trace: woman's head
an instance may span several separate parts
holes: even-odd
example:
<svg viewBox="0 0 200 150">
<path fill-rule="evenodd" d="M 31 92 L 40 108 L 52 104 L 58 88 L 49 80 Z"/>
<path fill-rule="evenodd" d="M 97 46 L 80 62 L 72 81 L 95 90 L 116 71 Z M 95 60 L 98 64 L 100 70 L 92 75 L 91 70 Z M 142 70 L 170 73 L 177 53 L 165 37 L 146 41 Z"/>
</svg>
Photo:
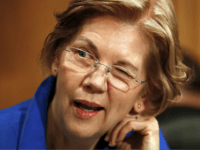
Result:
<svg viewBox="0 0 200 150">
<path fill-rule="evenodd" d="M 178 37 L 177 23 L 172 2 L 168 0 L 72 0 L 69 4 L 68 9 L 62 13 L 56 15 L 58 23 L 55 27 L 53 32 L 49 34 L 45 42 L 45 44 L 41 54 L 41 62 L 43 70 L 51 70 L 52 64 L 53 61 L 62 54 L 63 50 L 57 47 L 63 46 L 63 44 L 68 45 L 81 33 L 84 24 L 90 20 L 102 16 L 109 16 L 116 19 L 124 24 L 131 25 L 137 31 L 148 46 L 148 54 L 144 61 L 145 65 L 146 78 L 147 80 L 144 87 L 143 93 L 146 92 L 149 97 L 149 100 L 153 105 L 151 114 L 159 113 L 165 109 L 171 102 L 167 100 L 171 100 L 178 94 L 180 94 L 179 86 L 188 79 L 188 68 L 183 65 Z"/>
<path fill-rule="evenodd" d="M 52 74 L 57 77 L 56 90 L 51 107 L 58 122 L 59 127 L 65 131 L 68 135 L 85 138 L 99 137 L 107 132 L 128 115 L 137 115 L 145 109 L 146 105 L 142 105 L 147 101 L 140 94 L 144 88 L 144 84 L 137 83 L 134 79 L 133 83 L 137 86 L 132 87 L 127 91 L 125 86 L 129 86 L 124 76 L 132 76 L 125 73 L 127 70 L 136 74 L 140 80 L 146 80 L 145 62 L 148 52 L 148 45 L 134 26 L 123 23 L 115 18 L 108 16 L 99 16 L 94 18 L 87 20 L 82 27 L 82 29 L 72 41 L 68 44 L 64 43 L 62 48 L 62 54 L 53 61 L 52 66 Z M 95 68 L 92 55 L 98 59 L 98 67 Z M 108 73 L 107 71 L 107 67 L 105 66 L 112 67 Z M 117 70 L 113 71 L 115 66 L 119 66 Z M 126 69 L 123 73 L 122 67 Z M 55 72 L 54 68 L 58 68 Z M 138 104 L 141 107 L 138 109 Z"/>
</svg>

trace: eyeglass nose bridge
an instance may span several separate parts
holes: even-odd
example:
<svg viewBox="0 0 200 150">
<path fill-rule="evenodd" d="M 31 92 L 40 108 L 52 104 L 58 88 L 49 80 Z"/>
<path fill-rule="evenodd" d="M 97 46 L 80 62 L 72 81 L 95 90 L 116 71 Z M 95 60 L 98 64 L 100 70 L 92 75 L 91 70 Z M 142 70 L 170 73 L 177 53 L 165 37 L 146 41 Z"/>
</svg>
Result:
<svg viewBox="0 0 200 150">
<path fill-rule="evenodd" d="M 104 64 L 97 61 L 95 61 L 95 63 L 94 67 L 97 68 L 99 64 L 105 66 L 107 68 L 106 71 L 108 74 L 112 68 L 110 65 L 110 67 Z"/>
</svg>

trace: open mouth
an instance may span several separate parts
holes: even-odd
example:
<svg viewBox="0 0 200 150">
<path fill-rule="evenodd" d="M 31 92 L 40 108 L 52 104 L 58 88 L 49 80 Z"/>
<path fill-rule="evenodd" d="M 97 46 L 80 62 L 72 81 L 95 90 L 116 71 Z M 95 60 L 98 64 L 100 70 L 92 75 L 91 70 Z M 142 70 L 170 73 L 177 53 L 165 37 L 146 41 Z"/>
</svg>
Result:
<svg viewBox="0 0 200 150">
<path fill-rule="evenodd" d="M 87 103 L 87 104 L 83 102 L 79 101 L 74 101 L 74 105 L 79 108 L 85 111 L 99 111 L 103 109 L 105 108 L 96 105 L 92 103 Z"/>
</svg>

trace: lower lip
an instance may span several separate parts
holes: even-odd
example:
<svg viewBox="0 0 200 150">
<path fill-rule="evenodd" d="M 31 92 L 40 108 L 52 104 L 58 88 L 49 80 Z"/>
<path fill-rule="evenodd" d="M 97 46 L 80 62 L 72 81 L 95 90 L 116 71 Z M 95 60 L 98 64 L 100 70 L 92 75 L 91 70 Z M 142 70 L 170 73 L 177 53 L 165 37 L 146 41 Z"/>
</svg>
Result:
<svg viewBox="0 0 200 150">
<path fill-rule="evenodd" d="M 75 107 L 77 113 L 79 117 L 87 119 L 89 119 L 94 117 L 102 110 L 98 111 L 86 111 L 81 109 L 77 107 Z"/>
</svg>

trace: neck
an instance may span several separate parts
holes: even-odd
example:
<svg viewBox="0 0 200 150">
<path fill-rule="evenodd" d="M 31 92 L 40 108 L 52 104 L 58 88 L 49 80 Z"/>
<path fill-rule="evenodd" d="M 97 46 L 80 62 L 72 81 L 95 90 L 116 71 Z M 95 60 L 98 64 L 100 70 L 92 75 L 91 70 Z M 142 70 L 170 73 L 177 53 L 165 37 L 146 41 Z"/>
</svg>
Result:
<svg viewBox="0 0 200 150">
<path fill-rule="evenodd" d="M 90 150 L 94 149 L 100 138 L 96 138 L 92 137 L 88 138 L 84 138 L 78 137 L 69 131 L 65 131 L 61 129 L 58 125 L 58 123 L 53 114 L 55 114 L 53 109 L 52 102 L 49 107 L 48 115 L 47 119 L 47 123 L 46 138 L 47 149 L 90 149 Z"/>
</svg>

